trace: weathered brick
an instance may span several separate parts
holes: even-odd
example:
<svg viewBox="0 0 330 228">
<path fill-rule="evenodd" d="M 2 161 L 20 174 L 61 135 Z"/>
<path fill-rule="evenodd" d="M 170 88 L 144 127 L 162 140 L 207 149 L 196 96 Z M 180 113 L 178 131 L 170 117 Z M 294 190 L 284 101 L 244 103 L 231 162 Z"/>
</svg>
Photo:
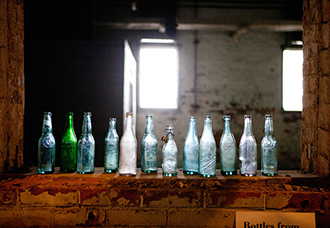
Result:
<svg viewBox="0 0 330 228">
<path fill-rule="evenodd" d="M 324 195 L 322 193 L 304 192 L 294 192 L 291 197 L 287 206 L 286 207 L 287 209 L 290 208 L 309 211 L 311 210 L 323 208 L 322 207 Z"/>
<path fill-rule="evenodd" d="M 72 207 L 70 208 L 58 208 L 54 209 L 53 216 L 53 223 L 56 227 L 61 226 L 75 226 L 79 224 L 85 224 L 86 222 L 86 209 L 81 207 Z"/>
<path fill-rule="evenodd" d="M 328 110 L 329 110 L 329 106 L 324 106 L 326 105 L 330 105 L 330 91 L 329 93 L 330 87 L 330 78 L 329 76 L 325 76 L 321 78 L 320 79 L 319 92 L 320 90 L 319 100 L 320 108 L 325 108 Z M 322 117 L 324 118 L 320 120 L 323 121 L 321 122 L 325 121 L 324 117 L 327 117 L 325 116 Z M 328 62 L 330 62 L 330 57 L 329 60 Z M 323 115 L 324 115 L 324 113 L 322 113 Z M 322 111 L 321 109 L 320 111 Z"/>
<path fill-rule="evenodd" d="M 175 210 L 171 209 L 168 214 L 169 224 L 170 227 L 208 227 L 227 228 L 231 228 L 235 227 L 234 223 L 235 223 L 235 210 L 223 209 L 181 209 L 179 208 Z"/>
<path fill-rule="evenodd" d="M 264 208 L 265 204 L 265 194 L 261 192 L 255 191 L 210 191 L 205 193 L 205 199 L 206 207 L 213 207 L 234 208 Z"/>
<path fill-rule="evenodd" d="M 315 214 L 316 218 L 316 227 L 319 228 L 329 228 L 330 220 L 330 212 L 324 212 L 320 213 L 320 212 Z"/>
<path fill-rule="evenodd" d="M 327 0 L 322 0 L 321 12 L 322 14 L 322 21 L 323 23 L 326 22 L 330 21 L 330 13 L 329 15 L 330 9 L 330 2 Z"/>
<path fill-rule="evenodd" d="M 201 192 L 197 190 L 194 190 L 190 189 L 188 190 L 145 190 L 143 193 L 143 206 L 150 207 L 201 207 L 202 205 L 201 196 Z"/>
<path fill-rule="evenodd" d="M 78 195 L 76 191 L 75 190 L 67 189 L 45 188 L 47 189 L 41 188 L 33 188 L 35 189 L 20 191 L 19 194 L 20 200 L 23 205 L 38 206 L 70 206 L 78 204 Z"/>
<path fill-rule="evenodd" d="M 109 226 L 146 226 L 150 227 L 161 226 L 166 226 L 166 211 L 163 209 L 137 209 L 130 208 L 122 209 L 111 208 L 113 209 L 107 209 L 106 212 L 106 225 Z"/>
<path fill-rule="evenodd" d="M 15 205 L 17 202 L 17 193 L 16 189 L 5 188 L 1 188 L 0 191 L 0 205 Z"/>
<path fill-rule="evenodd" d="M 105 189 L 94 188 L 92 189 L 79 189 L 80 195 L 80 203 L 83 205 L 93 205 L 106 206 L 110 205 L 115 206 L 140 206 L 140 191 L 137 189 L 119 189 L 121 188 Z"/>
<path fill-rule="evenodd" d="M 85 224 L 89 226 L 99 226 L 103 224 L 105 224 L 106 219 L 106 215 L 104 210 L 100 209 L 95 209 L 96 208 L 92 209 L 87 209 L 86 216 L 86 220 Z"/>
<path fill-rule="evenodd" d="M 289 203 L 290 198 L 291 200 L 292 194 L 293 193 L 287 192 L 268 192 L 266 195 L 266 201 L 265 206 L 266 204 L 266 209 L 280 209 L 285 208 Z"/>
<path fill-rule="evenodd" d="M 99 188 L 94 188 L 92 189 L 79 189 L 80 203 L 82 205 L 98 205 L 102 206 L 111 205 L 108 192 L 111 190 L 107 189 Z"/>
<path fill-rule="evenodd" d="M 53 209 L 51 208 L 34 207 L 18 208 L 8 207 L 6 208 L 0 208 L 0 227 L 52 227 Z"/>
</svg>

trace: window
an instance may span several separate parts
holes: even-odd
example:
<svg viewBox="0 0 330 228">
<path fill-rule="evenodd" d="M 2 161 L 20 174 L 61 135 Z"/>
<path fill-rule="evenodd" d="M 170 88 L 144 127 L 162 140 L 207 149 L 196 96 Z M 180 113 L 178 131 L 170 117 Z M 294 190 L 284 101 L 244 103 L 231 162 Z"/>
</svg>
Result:
<svg viewBox="0 0 330 228">
<path fill-rule="evenodd" d="M 141 39 L 142 44 L 140 48 L 139 67 L 139 104 L 140 108 L 172 109 L 178 109 L 178 50 L 173 40 L 147 39 Z"/>
<path fill-rule="evenodd" d="M 299 49 L 283 49 L 283 61 L 282 84 L 282 99 L 283 103 L 282 103 L 284 111 L 302 111 L 303 80 L 302 68 L 303 60 L 303 52 L 301 48 Z"/>
</svg>

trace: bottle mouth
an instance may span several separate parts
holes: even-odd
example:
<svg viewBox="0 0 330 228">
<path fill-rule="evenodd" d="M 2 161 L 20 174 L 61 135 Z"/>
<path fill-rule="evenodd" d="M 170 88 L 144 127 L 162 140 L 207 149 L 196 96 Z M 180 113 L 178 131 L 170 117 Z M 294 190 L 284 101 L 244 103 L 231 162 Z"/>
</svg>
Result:
<svg viewBox="0 0 330 228">
<path fill-rule="evenodd" d="M 73 117 L 74 113 L 72 112 L 66 112 L 66 115 L 72 115 Z"/>
<path fill-rule="evenodd" d="M 48 115 L 52 116 L 52 113 L 50 112 L 46 112 L 48 111 L 44 112 L 44 115 Z"/>
<path fill-rule="evenodd" d="M 133 116 L 133 113 L 127 112 L 126 115 L 126 117 L 131 116 Z"/>
<path fill-rule="evenodd" d="M 231 115 L 224 115 L 223 118 L 225 120 L 231 120 Z"/>
<path fill-rule="evenodd" d="M 173 130 L 174 129 L 174 125 L 172 124 L 167 124 L 165 130 Z"/>
<path fill-rule="evenodd" d="M 272 118 L 274 116 L 271 114 L 267 114 L 266 113 L 265 118 Z"/>
<path fill-rule="evenodd" d="M 146 118 L 152 118 L 153 117 L 152 114 L 148 114 L 147 113 Z"/>
<path fill-rule="evenodd" d="M 244 115 L 244 118 L 252 118 L 252 115 Z"/>
<path fill-rule="evenodd" d="M 196 120 L 196 116 L 189 116 L 189 120 Z"/>
<path fill-rule="evenodd" d="M 109 118 L 109 121 L 115 121 L 116 123 L 117 119 L 115 118 Z"/>
<path fill-rule="evenodd" d="M 91 115 L 91 112 L 84 112 L 84 115 Z"/>
</svg>

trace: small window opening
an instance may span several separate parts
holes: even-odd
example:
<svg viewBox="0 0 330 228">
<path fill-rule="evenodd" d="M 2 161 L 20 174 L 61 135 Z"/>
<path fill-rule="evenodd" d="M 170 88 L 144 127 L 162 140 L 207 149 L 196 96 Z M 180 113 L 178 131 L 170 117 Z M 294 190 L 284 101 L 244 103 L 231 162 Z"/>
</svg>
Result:
<svg viewBox="0 0 330 228">
<path fill-rule="evenodd" d="M 142 39 L 141 43 L 139 59 L 139 107 L 147 109 L 149 108 L 160 109 L 178 109 L 178 51 L 174 40 L 166 39 Z"/>
<path fill-rule="evenodd" d="M 283 50 L 283 61 L 282 84 L 282 99 L 283 103 L 282 103 L 284 111 L 302 111 L 302 107 L 303 85 L 303 75 L 302 71 L 303 65 L 302 67 L 303 61 L 303 53 L 302 48 L 287 48 Z"/>
</svg>

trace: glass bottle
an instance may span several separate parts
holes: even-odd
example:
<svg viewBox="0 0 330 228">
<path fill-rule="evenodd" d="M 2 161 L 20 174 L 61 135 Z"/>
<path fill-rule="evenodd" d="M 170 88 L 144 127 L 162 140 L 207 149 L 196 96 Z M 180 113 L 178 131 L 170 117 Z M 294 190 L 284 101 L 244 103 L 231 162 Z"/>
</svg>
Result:
<svg viewBox="0 0 330 228">
<path fill-rule="evenodd" d="M 148 173 L 157 172 L 157 140 L 154 134 L 153 122 L 153 118 L 152 115 L 147 115 L 146 118 L 145 129 L 145 133 L 142 140 L 141 147 L 141 171 L 144 172 Z"/>
<path fill-rule="evenodd" d="M 126 113 L 126 126 L 124 132 L 120 141 L 120 151 L 119 164 L 119 168 L 118 170 L 120 175 L 125 176 L 134 176 L 136 175 L 137 163 L 137 140 L 134 134 L 133 129 L 133 114 L 131 113 Z"/>
<path fill-rule="evenodd" d="M 77 140 L 73 125 L 73 113 L 71 112 L 66 113 L 65 127 L 64 132 L 61 139 L 61 162 L 60 171 L 62 172 L 71 173 L 76 171 L 77 157 Z"/>
<path fill-rule="evenodd" d="M 89 112 L 84 112 L 84 116 L 82 128 L 82 133 L 79 139 L 77 147 L 77 173 L 81 174 L 85 174 L 94 173 L 94 168 L 95 146 L 95 141 L 92 132 L 91 113 Z"/>
<path fill-rule="evenodd" d="M 201 139 L 200 139 L 199 160 L 199 175 L 203 177 L 215 177 L 216 173 L 216 144 L 212 129 L 212 116 L 210 115 L 205 115 L 204 118 L 204 127 Z"/>
<path fill-rule="evenodd" d="M 190 116 L 189 119 L 189 123 L 188 130 L 183 149 L 183 172 L 186 174 L 192 175 L 194 174 L 198 174 L 199 162 L 199 145 L 196 128 L 196 117 L 194 116 Z"/>
<path fill-rule="evenodd" d="M 272 176 L 276 175 L 278 172 L 278 151 L 277 142 L 273 134 L 274 130 L 273 125 L 273 116 L 270 114 L 266 114 L 265 117 L 264 136 L 261 142 L 261 171 L 263 175 Z"/>
<path fill-rule="evenodd" d="M 255 176 L 257 173 L 257 145 L 252 129 L 252 115 L 244 115 L 244 130 L 239 145 L 239 152 L 240 170 L 240 174 L 246 176 Z"/>
<path fill-rule="evenodd" d="M 39 138 L 38 143 L 38 173 L 43 174 L 45 174 L 54 173 L 55 169 L 55 158 L 56 146 L 55 139 L 52 133 L 52 127 L 51 112 L 44 112 L 43 124 L 41 137 Z"/>
<path fill-rule="evenodd" d="M 104 171 L 109 173 L 116 172 L 118 168 L 119 145 L 119 138 L 118 134 L 116 130 L 116 125 L 117 119 L 115 118 L 109 118 L 109 127 L 105 140 L 105 145 L 104 166 Z"/>
<path fill-rule="evenodd" d="M 220 140 L 220 154 L 221 174 L 224 175 L 232 175 L 237 174 L 237 152 L 236 141 L 234 136 L 231 130 L 231 116 L 229 115 L 225 115 L 223 116 L 224 122 L 224 130 Z"/>
<path fill-rule="evenodd" d="M 165 142 L 162 149 L 162 172 L 163 176 L 171 177 L 173 176 L 177 176 L 177 159 L 178 151 L 177 146 L 174 140 L 174 136 L 173 132 L 174 126 L 171 124 L 167 124 L 166 129 L 165 127 L 166 136 L 163 136 L 162 139 Z"/>
</svg>

